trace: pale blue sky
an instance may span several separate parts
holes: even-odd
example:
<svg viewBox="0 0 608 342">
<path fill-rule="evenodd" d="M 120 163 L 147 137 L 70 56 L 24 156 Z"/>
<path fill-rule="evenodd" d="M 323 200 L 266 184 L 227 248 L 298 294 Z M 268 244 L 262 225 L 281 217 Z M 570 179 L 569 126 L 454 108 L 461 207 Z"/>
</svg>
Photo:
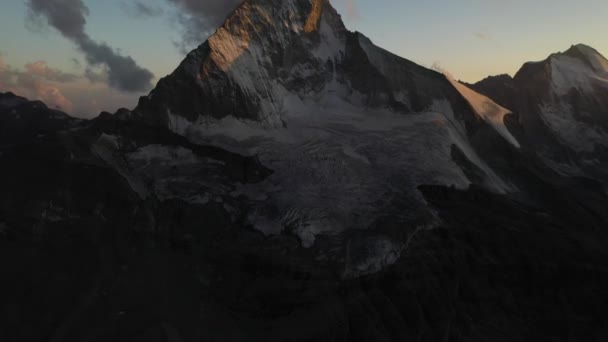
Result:
<svg viewBox="0 0 608 342">
<path fill-rule="evenodd" d="M 605 35 L 608 30 L 608 0 L 355 0 L 359 16 L 347 15 L 346 0 L 333 0 L 343 16 L 349 29 L 363 32 L 378 45 L 427 67 L 437 62 L 456 77 L 471 82 L 478 81 L 488 75 L 503 73 L 513 74 L 525 61 L 545 59 L 550 53 L 566 50 L 571 44 L 584 43 L 592 46 L 604 54 L 608 54 L 608 40 Z M 171 72 L 183 58 L 172 42 L 180 39 L 180 29 L 167 17 L 172 10 L 165 0 L 148 0 L 144 3 L 161 5 L 165 10 L 165 16 L 150 18 L 133 18 L 121 4 L 130 0 L 84 0 L 90 11 L 86 29 L 90 36 L 97 41 L 104 41 L 135 59 L 139 65 L 149 69 L 159 78 Z M 72 62 L 72 58 L 83 59 L 73 44 L 51 29 L 39 31 L 26 28 L 26 0 L 2 0 L 0 7 L 0 52 L 5 64 L 18 68 L 29 62 L 44 60 L 51 67 L 73 72 L 81 70 Z M 118 105 L 133 106 L 138 94 L 121 96 L 118 102 L 103 109 L 114 110 Z"/>
</svg>

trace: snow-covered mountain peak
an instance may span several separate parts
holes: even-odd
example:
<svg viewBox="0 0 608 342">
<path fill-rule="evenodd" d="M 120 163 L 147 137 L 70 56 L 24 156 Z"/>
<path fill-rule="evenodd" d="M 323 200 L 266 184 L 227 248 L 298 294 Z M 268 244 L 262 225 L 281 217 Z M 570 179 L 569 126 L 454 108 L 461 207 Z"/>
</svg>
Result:
<svg viewBox="0 0 608 342">
<path fill-rule="evenodd" d="M 584 93 L 592 93 L 597 87 L 608 88 L 608 61 L 601 54 L 591 47 L 581 44 L 572 46 L 568 51 L 551 55 L 548 60 L 550 67 L 553 93 L 558 96 L 562 96 L 568 94 L 573 88 Z"/>
<path fill-rule="evenodd" d="M 318 106 L 353 105 L 359 108 L 389 109 L 398 112 L 428 112 L 436 101 L 447 100 L 458 101 L 461 110 L 466 111 L 457 93 L 441 75 L 379 48 L 361 34 L 348 31 L 339 14 L 327 0 L 248 0 L 243 2 L 209 39 L 189 54 L 172 74 L 162 79 L 149 96 L 142 98 L 134 112 L 136 117 L 158 124 L 167 125 L 175 131 L 188 126 L 197 125 L 202 121 L 216 120 L 228 117 L 260 123 L 267 128 L 284 127 L 289 116 L 300 115 L 302 108 L 318 107 L 312 111 L 323 112 Z"/>
<path fill-rule="evenodd" d="M 582 44 L 578 44 L 572 46 L 569 50 L 564 53 L 565 54 L 579 59 L 586 63 L 591 67 L 597 72 L 608 72 L 608 60 L 601 54 L 596 50 L 588 45 Z"/>
<path fill-rule="evenodd" d="M 346 29 L 340 16 L 327 0 L 248 0 L 243 2 L 206 42 L 190 53 L 174 73 L 160 81 L 157 87 L 147 98 L 143 98 L 138 108 L 145 118 L 168 123 L 175 114 L 192 122 L 201 117 L 223 118 L 228 116 L 258 121 L 269 127 L 279 127 L 283 125 L 282 116 L 290 111 L 291 102 L 286 102 L 285 98 L 289 96 L 322 98 L 324 94 L 345 92 L 336 87 L 338 80 L 336 65 L 344 61 L 349 33 Z"/>
<path fill-rule="evenodd" d="M 518 113 L 528 141 L 536 146 L 544 146 L 539 150 L 544 150 L 544 157 L 557 165 L 569 165 L 573 163 L 583 163 L 585 168 L 589 168 L 588 164 L 593 164 L 600 154 L 608 145 L 608 128 L 606 110 L 608 106 L 608 60 L 593 48 L 583 44 L 577 44 L 562 52 L 552 54 L 544 61 L 525 63 L 511 82 L 506 79 L 502 82 L 478 82 L 473 88 Z M 560 172 L 565 170 L 570 174 L 572 169 L 580 171 L 576 168 L 559 166 Z M 565 155 L 564 150 L 573 150 L 572 157 Z"/>
</svg>

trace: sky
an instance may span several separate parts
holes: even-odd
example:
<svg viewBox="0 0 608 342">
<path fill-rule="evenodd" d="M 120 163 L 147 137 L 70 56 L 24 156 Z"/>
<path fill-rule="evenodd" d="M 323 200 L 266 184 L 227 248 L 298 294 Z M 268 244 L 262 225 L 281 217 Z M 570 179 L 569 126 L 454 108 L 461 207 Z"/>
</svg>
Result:
<svg viewBox="0 0 608 342">
<path fill-rule="evenodd" d="M 103 111 L 115 112 L 120 107 L 134 108 L 139 96 L 146 94 L 160 78 L 170 73 L 184 57 L 186 52 L 201 43 L 240 0 L 2 0 L 0 7 L 0 91 L 10 90 L 25 96 L 42 100 L 76 116 L 92 117 Z M 567 50 L 573 44 L 583 43 L 592 46 L 604 55 L 608 55 L 608 21 L 604 18 L 608 10 L 608 0 L 384 0 L 332 0 L 334 5 L 342 14 L 348 29 L 366 34 L 379 46 L 426 67 L 437 65 L 462 81 L 475 82 L 487 76 L 506 73 L 512 75 L 527 61 L 543 60 L 551 53 Z"/>
</svg>

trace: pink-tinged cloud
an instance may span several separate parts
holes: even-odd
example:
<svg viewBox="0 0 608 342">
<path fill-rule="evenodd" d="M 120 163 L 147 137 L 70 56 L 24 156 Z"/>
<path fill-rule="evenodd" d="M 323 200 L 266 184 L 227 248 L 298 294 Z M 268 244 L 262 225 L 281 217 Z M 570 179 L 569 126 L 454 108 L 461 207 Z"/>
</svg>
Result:
<svg viewBox="0 0 608 342">
<path fill-rule="evenodd" d="M 0 85 L 3 91 L 9 91 L 32 100 L 39 100 L 43 102 L 48 106 L 69 113 L 73 111 L 73 103 L 66 97 L 65 97 L 59 88 L 55 86 L 37 81 L 33 81 L 29 87 L 24 87 L 17 84 L 13 84 L 5 85 L 0 79 Z"/>
<path fill-rule="evenodd" d="M 61 82 L 61 83 L 73 81 L 79 78 L 75 75 L 61 71 L 61 70 L 50 68 L 45 61 L 37 61 L 35 62 L 26 64 L 25 67 L 26 71 L 31 75 L 37 76 L 48 81 L 57 82 Z"/>
<path fill-rule="evenodd" d="M 39 61 L 25 64 L 24 69 L 18 69 L 5 64 L 0 54 L 0 92 L 9 91 L 32 100 L 39 100 L 45 102 L 49 107 L 59 109 L 77 117 L 90 118 L 97 116 L 102 111 L 114 112 L 121 107 L 132 108 L 137 103 L 137 98 L 127 93 L 111 88 L 104 82 L 94 82 L 91 75 L 80 76 L 67 73 L 51 67 L 44 61 Z M 100 77 L 105 76 L 100 73 Z"/>
<path fill-rule="evenodd" d="M 346 2 L 346 9 L 349 19 L 353 19 L 357 20 L 361 18 L 359 10 L 355 0 L 345 0 Z"/>
<path fill-rule="evenodd" d="M 336 0 L 332 2 L 338 7 L 338 8 L 340 12 L 345 13 L 346 18 L 350 20 L 357 20 L 361 19 L 361 17 L 358 5 L 357 6 L 356 0 Z"/>
<path fill-rule="evenodd" d="M 0 55 L 0 91 L 9 91 L 33 100 L 39 100 L 45 102 L 48 106 L 68 112 L 73 111 L 73 104 L 62 92 L 59 87 L 62 81 L 67 82 L 74 78 L 68 74 L 49 68 L 44 61 L 26 64 L 25 71 L 14 69 L 4 63 Z"/>
<path fill-rule="evenodd" d="M 44 102 L 48 105 L 52 107 L 57 108 L 63 111 L 69 112 L 73 112 L 73 105 L 71 101 L 65 97 L 59 88 L 48 84 L 40 83 L 35 83 L 34 88 L 35 96 L 40 100 Z"/>
</svg>

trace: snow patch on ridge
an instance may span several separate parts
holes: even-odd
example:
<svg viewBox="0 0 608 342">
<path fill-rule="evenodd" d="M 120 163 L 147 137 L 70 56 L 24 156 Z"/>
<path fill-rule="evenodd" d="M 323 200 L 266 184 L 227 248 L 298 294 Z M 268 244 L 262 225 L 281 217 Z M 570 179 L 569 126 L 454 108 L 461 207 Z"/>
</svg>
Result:
<svg viewBox="0 0 608 342">
<path fill-rule="evenodd" d="M 509 131 L 504 122 L 505 115 L 510 114 L 511 111 L 497 104 L 487 97 L 472 90 L 463 84 L 446 75 L 446 77 L 456 89 L 468 102 L 476 113 L 487 122 L 504 138 L 515 147 L 520 148 L 521 146 L 517 140 Z"/>
</svg>

